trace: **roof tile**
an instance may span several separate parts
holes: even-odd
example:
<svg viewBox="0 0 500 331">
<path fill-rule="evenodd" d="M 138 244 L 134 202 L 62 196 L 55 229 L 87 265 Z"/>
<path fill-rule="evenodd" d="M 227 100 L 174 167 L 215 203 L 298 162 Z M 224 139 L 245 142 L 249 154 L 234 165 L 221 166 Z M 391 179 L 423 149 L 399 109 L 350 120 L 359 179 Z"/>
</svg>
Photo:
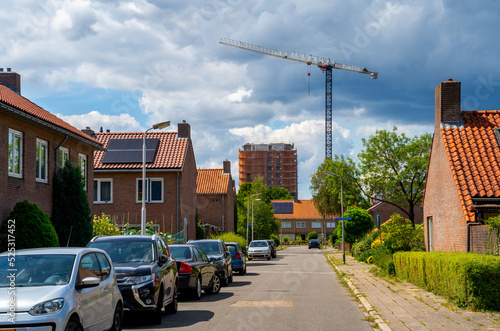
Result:
<svg viewBox="0 0 500 331">
<path fill-rule="evenodd" d="M 197 173 L 198 171 L 196 186 L 196 194 L 228 194 L 229 182 L 231 178 L 230 174 L 224 174 L 222 169 L 198 169 Z"/>
</svg>

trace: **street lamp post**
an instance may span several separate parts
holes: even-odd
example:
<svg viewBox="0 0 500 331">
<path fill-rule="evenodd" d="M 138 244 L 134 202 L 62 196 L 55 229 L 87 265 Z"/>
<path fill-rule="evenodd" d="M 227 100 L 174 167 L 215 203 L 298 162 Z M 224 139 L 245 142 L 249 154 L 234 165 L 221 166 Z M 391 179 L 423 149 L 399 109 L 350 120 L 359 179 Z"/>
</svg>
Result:
<svg viewBox="0 0 500 331">
<path fill-rule="evenodd" d="M 250 203 L 250 198 L 260 195 L 262 193 L 258 193 L 249 196 L 247 202 L 247 222 L 246 241 L 247 249 L 248 251 L 248 247 L 249 243 L 248 241 L 249 229 L 249 214 L 250 206 L 249 201 Z"/>
<path fill-rule="evenodd" d="M 252 242 L 254 239 L 254 209 L 253 204 L 255 201 L 259 201 L 262 199 L 255 199 L 253 200 L 252 201 Z"/>
<path fill-rule="evenodd" d="M 145 204 L 146 194 L 146 182 L 145 184 L 146 178 L 146 136 L 147 132 L 153 129 L 158 130 L 164 129 L 170 125 L 170 120 L 165 122 L 161 122 L 154 125 L 150 128 L 144 132 L 143 138 L 142 155 L 142 195 L 141 224 L 141 235 L 145 235 L 146 219 L 146 208 Z"/>
<path fill-rule="evenodd" d="M 343 219 L 343 188 L 342 177 L 338 175 L 331 172 L 326 171 L 322 172 L 327 175 L 339 177 L 341 182 L 341 216 Z M 344 221 L 342 218 L 342 244 L 343 260 L 344 265 L 345 263 L 345 248 L 344 229 Z"/>
</svg>

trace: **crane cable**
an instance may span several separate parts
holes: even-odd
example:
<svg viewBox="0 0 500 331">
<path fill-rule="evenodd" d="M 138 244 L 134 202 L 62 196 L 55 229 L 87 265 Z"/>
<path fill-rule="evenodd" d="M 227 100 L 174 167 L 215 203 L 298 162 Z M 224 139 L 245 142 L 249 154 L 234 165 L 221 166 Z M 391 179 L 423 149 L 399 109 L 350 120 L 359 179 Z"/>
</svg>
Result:
<svg viewBox="0 0 500 331">
<path fill-rule="evenodd" d="M 310 83 L 311 69 L 310 71 L 311 66 L 311 62 L 307 62 L 308 70 L 307 68 L 308 74 L 308 96 L 310 96 Z"/>
</svg>

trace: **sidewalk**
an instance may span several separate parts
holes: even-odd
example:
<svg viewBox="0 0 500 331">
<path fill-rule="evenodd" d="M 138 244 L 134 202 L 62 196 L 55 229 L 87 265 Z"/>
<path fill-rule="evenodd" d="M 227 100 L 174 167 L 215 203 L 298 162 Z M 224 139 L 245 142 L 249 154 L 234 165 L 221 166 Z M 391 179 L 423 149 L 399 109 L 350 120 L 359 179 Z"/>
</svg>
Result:
<svg viewBox="0 0 500 331">
<path fill-rule="evenodd" d="M 349 286 L 378 325 L 379 329 L 384 331 L 415 330 L 500 330 L 500 313 L 479 313 L 457 308 L 449 303 L 443 298 L 421 289 L 409 283 L 403 282 L 398 282 L 375 276 L 369 271 L 374 266 L 359 262 L 350 256 L 346 255 L 346 264 L 344 265 L 342 259 L 342 252 L 333 251 L 326 254 L 327 258 L 331 261 L 339 272 L 345 274 L 345 278 Z"/>
</svg>

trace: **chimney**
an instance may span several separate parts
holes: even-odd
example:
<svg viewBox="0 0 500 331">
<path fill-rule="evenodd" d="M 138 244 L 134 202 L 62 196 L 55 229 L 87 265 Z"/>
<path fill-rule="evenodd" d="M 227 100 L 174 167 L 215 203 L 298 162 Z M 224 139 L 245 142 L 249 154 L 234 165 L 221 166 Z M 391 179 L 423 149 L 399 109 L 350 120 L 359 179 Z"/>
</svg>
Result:
<svg viewBox="0 0 500 331">
<path fill-rule="evenodd" d="M 230 161 L 226 159 L 227 160 L 223 161 L 223 174 L 231 174 L 231 163 Z"/>
<path fill-rule="evenodd" d="M 7 68 L 7 72 L 3 72 L 3 68 L 0 68 L 0 84 L 5 86 L 7 87 L 18 94 L 21 94 L 21 86 L 20 75 L 16 73 L 11 71 L 11 68 Z"/>
<path fill-rule="evenodd" d="M 86 127 L 86 129 L 82 129 L 81 131 L 86 134 L 93 138 L 95 138 L 95 134 L 94 129 L 93 131 L 90 127 Z"/>
<path fill-rule="evenodd" d="M 441 122 L 461 122 L 461 83 L 450 79 L 447 81 L 442 83 L 436 88 L 435 93 L 435 128 L 439 130 Z"/>
<path fill-rule="evenodd" d="M 190 125 L 184 121 L 182 122 L 184 123 L 179 123 L 178 126 L 178 138 L 191 138 L 190 133 Z"/>
</svg>

